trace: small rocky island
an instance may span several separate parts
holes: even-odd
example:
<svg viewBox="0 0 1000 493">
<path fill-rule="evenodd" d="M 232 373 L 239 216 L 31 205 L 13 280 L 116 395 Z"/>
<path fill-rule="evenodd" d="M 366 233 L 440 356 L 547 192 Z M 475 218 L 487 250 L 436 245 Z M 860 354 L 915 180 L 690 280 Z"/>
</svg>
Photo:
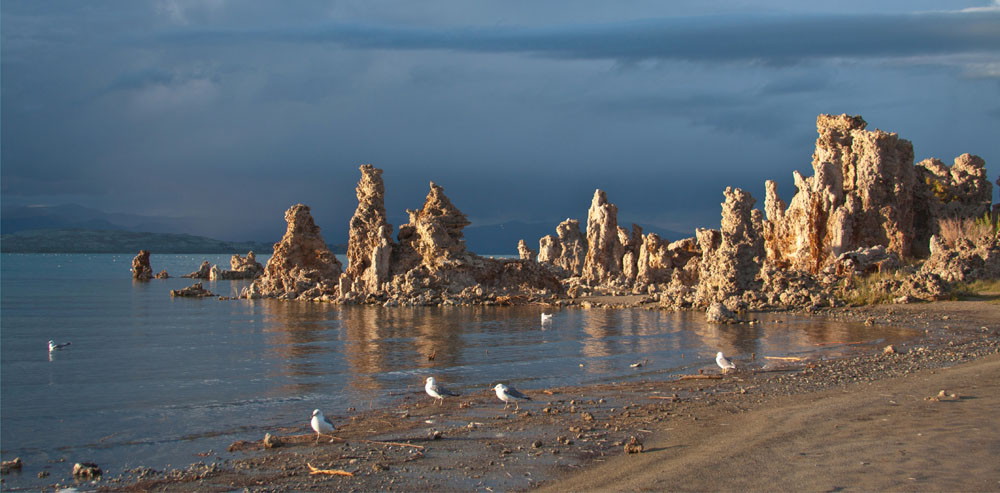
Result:
<svg viewBox="0 0 1000 493">
<path fill-rule="evenodd" d="M 408 211 L 409 222 L 399 227 L 395 240 L 385 212 L 383 170 L 364 164 L 356 191 L 358 206 L 350 222 L 346 270 L 329 249 L 305 204 L 294 205 L 285 212 L 287 230 L 265 267 L 254 261 L 252 252 L 245 258 L 234 256 L 231 272 L 206 265 L 186 277 L 217 279 L 256 278 L 240 297 L 325 302 L 344 304 L 425 305 L 548 303 L 591 303 L 579 299 L 596 296 L 629 296 L 632 303 L 655 303 L 667 309 L 702 308 L 721 303 L 727 310 L 815 308 L 841 305 L 860 278 L 877 272 L 880 276 L 864 288 L 885 299 L 901 302 L 942 299 L 955 283 L 1000 276 L 1000 246 L 996 233 L 996 213 L 991 211 L 992 189 L 982 158 L 968 154 L 959 155 L 950 166 L 932 157 L 915 164 L 912 144 L 894 133 L 868 129 L 861 116 L 819 115 L 811 178 L 794 172 L 796 194 L 787 203 L 778 196 L 776 182 L 767 180 L 763 211 L 754 208 L 756 200 L 744 189 L 726 188 L 719 229 L 698 229 L 692 237 L 669 241 L 634 224 L 628 230 L 618 224 L 616 207 L 602 190 L 595 190 L 583 232 L 578 219 L 567 219 L 539 241 L 537 254 L 523 238 L 518 245 L 519 259 L 488 259 L 466 250 L 462 231 L 470 222 L 433 181 L 422 208 Z M 137 276 L 149 276 L 147 252 L 147 264 L 134 270 Z"/>
</svg>

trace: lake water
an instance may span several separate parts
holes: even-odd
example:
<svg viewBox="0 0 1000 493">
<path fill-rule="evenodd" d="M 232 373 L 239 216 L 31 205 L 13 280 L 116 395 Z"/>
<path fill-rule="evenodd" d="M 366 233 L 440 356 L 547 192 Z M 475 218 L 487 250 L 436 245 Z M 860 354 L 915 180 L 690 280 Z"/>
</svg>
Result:
<svg viewBox="0 0 1000 493">
<path fill-rule="evenodd" d="M 172 298 L 168 292 L 194 283 L 184 277 L 133 283 L 129 271 L 132 255 L 40 254 L 2 254 L 0 268 L 0 352 L 2 376 L 0 451 L 5 461 L 20 456 L 25 462 L 24 472 L 4 476 L 6 489 L 45 485 L 66 477 L 75 461 L 94 461 L 110 475 L 141 465 L 160 469 L 167 465 L 182 466 L 202 460 L 194 454 L 213 450 L 224 458 L 227 445 L 239 439 L 256 439 L 280 426 L 305 426 L 314 407 L 335 418 L 348 415 L 348 408 L 388 405 L 402 395 L 421 392 L 424 378 L 431 375 L 453 390 L 481 391 L 499 380 L 528 392 L 552 386 L 595 383 L 639 378 L 662 379 L 678 373 L 713 367 L 716 350 L 738 358 L 838 350 L 838 345 L 816 346 L 828 342 L 870 340 L 896 341 L 907 336 L 907 331 L 778 315 L 759 315 L 764 324 L 723 327 L 704 323 L 702 314 L 646 310 L 560 309 L 544 328 L 539 322 L 543 307 L 363 307 L 294 302 Z M 165 269 L 175 277 L 195 270 L 204 259 L 227 268 L 229 255 L 152 255 L 153 271 Z M 235 296 L 247 281 L 204 281 L 205 287 L 220 295 Z M 50 355 L 46 348 L 49 339 L 73 345 Z M 44 468 L 53 476 L 42 481 L 35 475 Z M 638 371 L 629 365 L 648 359 Z"/>
</svg>

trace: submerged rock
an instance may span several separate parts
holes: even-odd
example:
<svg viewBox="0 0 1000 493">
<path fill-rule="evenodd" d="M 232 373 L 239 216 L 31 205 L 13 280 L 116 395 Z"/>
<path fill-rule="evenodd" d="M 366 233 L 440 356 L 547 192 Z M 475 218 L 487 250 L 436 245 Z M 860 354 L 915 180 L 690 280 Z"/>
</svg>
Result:
<svg viewBox="0 0 1000 493">
<path fill-rule="evenodd" d="M 88 479 L 94 479 L 98 478 L 102 475 L 102 471 L 97 464 L 88 462 L 80 462 L 75 464 L 72 471 L 72 475 L 77 478 Z"/>
<path fill-rule="evenodd" d="M 171 290 L 170 293 L 172 297 L 200 297 L 217 296 L 204 288 L 201 282 L 198 282 L 188 287 L 178 290 Z"/>
<path fill-rule="evenodd" d="M 717 302 L 710 304 L 706 310 L 706 321 L 713 323 L 735 323 L 738 321 L 735 313 L 726 308 L 722 303 Z"/>
</svg>

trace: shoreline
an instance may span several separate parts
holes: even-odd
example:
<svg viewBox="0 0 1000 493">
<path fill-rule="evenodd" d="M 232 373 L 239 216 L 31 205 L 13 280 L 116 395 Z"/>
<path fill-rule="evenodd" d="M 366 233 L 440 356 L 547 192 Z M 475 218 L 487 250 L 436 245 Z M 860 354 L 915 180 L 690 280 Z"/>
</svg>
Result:
<svg viewBox="0 0 1000 493">
<path fill-rule="evenodd" d="M 853 322 L 873 319 L 876 324 L 926 329 L 925 334 L 896 347 L 896 354 L 882 354 L 881 347 L 853 347 L 849 355 L 838 359 L 791 362 L 780 368 L 736 372 L 720 379 L 664 380 L 652 375 L 644 381 L 531 391 L 532 401 L 506 411 L 488 388 L 447 401 L 440 407 L 421 394 L 404 395 L 395 406 L 367 411 L 335 422 L 342 442 L 314 444 L 314 437 L 305 425 L 273 430 L 286 444 L 266 451 L 260 441 L 233 443 L 234 458 L 222 461 L 209 459 L 186 468 L 158 471 L 140 467 L 100 481 L 67 484 L 110 490 L 151 490 L 184 491 L 247 488 L 257 491 L 383 489 L 523 490 L 538 487 L 599 486 L 595 479 L 615 477 L 608 473 L 648 462 L 658 466 L 632 469 L 633 487 L 614 480 L 602 488 L 686 489 L 678 484 L 658 483 L 661 463 L 682 461 L 691 446 L 677 443 L 678 429 L 688 434 L 755 413 L 768 414 L 788 400 L 819 400 L 822 394 L 844 394 L 848 400 L 861 402 L 867 386 L 894 385 L 959 364 L 979 365 L 998 358 L 1000 350 L 1000 305 L 986 301 L 958 301 L 824 310 L 820 315 Z M 307 464 L 323 469 L 339 469 L 354 473 L 354 477 L 310 475 Z M 622 447 L 634 436 L 646 445 L 644 453 L 626 456 Z M 923 482 L 919 488 L 947 488 L 950 484 Z M 920 396 L 928 398 L 949 387 L 929 388 Z M 984 395 L 967 395 L 968 402 L 985 403 Z M 721 483 L 702 483 L 701 489 L 727 487 Z M 970 407 L 964 398 L 958 402 L 937 404 Z M 660 459 L 669 450 L 670 459 Z"/>
</svg>

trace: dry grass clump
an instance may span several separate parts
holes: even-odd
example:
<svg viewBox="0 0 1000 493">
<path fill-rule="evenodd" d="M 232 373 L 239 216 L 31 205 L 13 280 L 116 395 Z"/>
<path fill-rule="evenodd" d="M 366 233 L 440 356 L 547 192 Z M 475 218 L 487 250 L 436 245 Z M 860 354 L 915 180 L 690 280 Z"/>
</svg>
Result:
<svg viewBox="0 0 1000 493">
<path fill-rule="evenodd" d="M 1000 215 L 987 213 L 983 216 L 976 218 L 943 218 L 938 221 L 939 235 L 947 247 L 955 247 L 960 240 L 968 240 L 974 243 L 981 239 L 996 237 L 1000 228 Z"/>
<path fill-rule="evenodd" d="M 952 299 L 987 298 L 991 298 L 994 303 L 1000 302 L 1000 279 L 991 279 L 987 280 L 979 280 L 968 282 L 959 283 L 954 286 L 952 290 Z"/>
<path fill-rule="evenodd" d="M 877 272 L 864 276 L 857 276 L 852 279 L 841 296 L 842 300 L 849 305 L 868 305 L 893 303 L 896 297 L 893 287 L 910 275 L 902 269 L 891 272 Z"/>
</svg>

